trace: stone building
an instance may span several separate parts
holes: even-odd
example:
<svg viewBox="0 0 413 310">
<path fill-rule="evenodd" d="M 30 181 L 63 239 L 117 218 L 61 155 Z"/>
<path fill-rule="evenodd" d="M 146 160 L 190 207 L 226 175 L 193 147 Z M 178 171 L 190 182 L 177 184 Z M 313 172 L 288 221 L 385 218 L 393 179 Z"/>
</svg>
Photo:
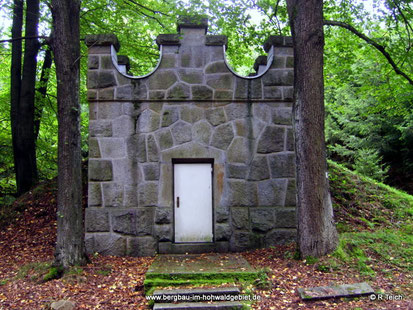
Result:
<svg viewBox="0 0 413 310">
<path fill-rule="evenodd" d="M 142 77 L 134 77 L 127 74 L 128 68 L 127 57 L 117 55 L 120 45 L 115 35 L 88 35 L 85 41 L 89 48 L 88 69 L 88 99 L 90 103 L 89 172 L 88 206 L 85 217 L 87 251 L 110 255 L 144 256 L 159 253 L 176 253 L 216 251 L 236 251 L 278 244 L 294 240 L 296 235 L 296 201 L 293 133 L 291 123 L 293 84 L 293 54 L 291 38 L 272 36 L 263 44 L 268 56 L 258 58 L 254 67 L 257 72 L 254 76 L 241 77 L 232 71 L 225 59 L 226 36 L 207 35 L 207 20 L 196 23 L 184 22 L 178 25 L 178 34 L 159 35 L 157 39 L 161 55 L 158 65 L 154 71 Z"/>
</svg>

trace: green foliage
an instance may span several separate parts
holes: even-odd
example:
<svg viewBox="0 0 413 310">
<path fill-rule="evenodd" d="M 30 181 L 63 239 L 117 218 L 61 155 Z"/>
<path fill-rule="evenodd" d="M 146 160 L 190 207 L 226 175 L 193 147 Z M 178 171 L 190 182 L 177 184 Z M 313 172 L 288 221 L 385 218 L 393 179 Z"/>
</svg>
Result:
<svg viewBox="0 0 413 310">
<path fill-rule="evenodd" d="M 56 274 L 57 274 L 57 268 L 53 267 L 51 262 L 35 262 L 33 263 L 29 263 L 20 267 L 20 268 L 17 273 L 16 278 L 19 279 L 28 278 L 32 281 L 38 282 L 42 282 L 47 281 L 51 279 L 50 277 Z"/>
<path fill-rule="evenodd" d="M 413 114 L 412 110 L 413 88 L 401 77 L 395 73 L 385 58 L 377 50 L 343 28 L 325 26 L 325 75 L 326 133 L 329 157 L 360 173 L 390 184 L 395 184 L 408 190 L 413 176 Z M 223 34 L 228 36 L 227 56 L 232 67 L 242 75 L 250 73 L 256 57 L 264 53 L 261 46 L 269 35 L 290 35 L 285 1 L 262 0 L 252 1 L 232 0 L 224 1 L 214 0 L 208 1 L 194 0 L 190 1 L 174 0 L 131 1 L 127 0 L 113 1 L 88 0 L 82 2 L 81 17 L 81 36 L 97 33 L 116 33 L 121 44 L 120 54 L 128 55 L 131 60 L 131 73 L 138 76 L 147 73 L 155 67 L 159 57 L 159 50 L 155 43 L 156 36 L 161 33 L 172 33 L 176 31 L 176 22 L 179 15 L 203 14 L 209 18 L 209 34 Z M 384 46 L 401 69 L 409 75 L 413 76 L 413 63 L 410 38 L 411 26 L 405 22 L 413 20 L 413 12 L 408 1 L 385 1 L 377 3 L 373 11 L 360 1 L 344 0 L 324 2 L 324 14 L 326 19 L 336 20 L 348 23 Z M 10 201 L 10 196 L 3 199 L 3 195 L 14 193 L 15 187 L 10 128 L 9 102 L 10 44 L 4 42 L 0 47 L 0 154 L 0 204 Z M 56 82 L 52 66 L 47 87 L 46 98 L 36 97 L 36 109 L 42 110 L 40 131 L 37 143 L 37 155 L 40 179 L 46 179 L 57 175 L 57 127 Z M 81 44 L 82 51 L 81 64 L 81 110 L 82 154 L 86 159 L 88 152 L 88 106 L 86 96 L 86 72 L 87 50 L 85 45 Z M 0 3 L 0 15 L 8 17 L 9 22 L 0 28 L 1 36 L 10 38 L 11 0 Z M 49 35 L 51 27 L 51 17 L 47 5 L 42 2 L 40 34 Z M 38 59 L 38 81 L 40 76 L 44 54 L 41 50 Z"/>
<path fill-rule="evenodd" d="M 157 63 L 159 56 L 159 50 L 155 43 L 156 36 L 160 33 L 169 33 L 175 31 L 177 14 L 174 14 L 175 6 L 174 1 L 165 2 L 160 0 L 143 1 L 114 1 L 104 2 L 96 0 L 82 1 L 81 24 L 81 38 L 87 34 L 100 33 L 116 33 L 122 46 L 122 53 L 130 56 L 133 73 L 137 75 L 149 72 Z M 41 85 L 40 78 L 44 55 L 44 45 L 38 56 L 37 81 L 36 89 L 42 86 L 47 86 L 47 95 L 43 97 L 36 93 L 35 109 L 39 112 L 41 122 L 39 134 L 36 144 L 37 163 L 40 180 L 49 179 L 57 175 L 57 116 L 55 66 L 50 69 L 49 78 L 46 85 Z M 0 156 L 2 160 L 0 164 L 0 205 L 11 202 L 10 195 L 15 193 L 14 167 L 10 123 L 10 77 L 11 43 L 0 43 L 0 107 Z M 86 97 L 86 72 L 87 50 L 85 45 L 81 44 L 82 53 L 81 64 L 82 70 L 80 79 L 81 87 L 81 139 L 82 154 L 86 159 L 88 152 L 88 105 Z M 10 29 L 11 23 L 12 1 L 5 1 L 0 4 L 0 15 L 9 19 L 6 27 L 0 27 L 0 36 L 6 39 L 11 37 Z M 50 34 L 51 28 L 51 16 L 49 9 L 45 3 L 41 3 L 41 12 L 39 34 L 46 36 Z"/>
<path fill-rule="evenodd" d="M 308 256 L 305 258 L 305 262 L 310 265 L 312 265 L 318 262 L 318 258 L 312 256 Z"/>
<path fill-rule="evenodd" d="M 329 160 L 329 172 L 330 190 L 332 195 L 335 214 L 336 219 L 339 221 L 338 230 L 343 233 L 352 231 L 356 229 L 370 229 L 380 227 L 387 227 L 395 225 L 400 222 L 410 220 L 413 213 L 413 197 L 405 193 L 378 182 L 370 178 L 362 176 L 345 168 L 342 166 Z"/>
<path fill-rule="evenodd" d="M 370 275 L 374 275 L 375 262 L 386 263 L 411 271 L 413 260 L 413 239 L 412 235 L 407 233 L 402 229 L 383 229 L 372 232 L 359 232 L 345 233 L 340 235 L 340 244 L 332 256 L 347 264 L 357 266 L 358 270 L 363 274 Z M 411 224 L 407 224 L 409 225 L 411 230 Z"/>
<path fill-rule="evenodd" d="M 157 35 L 161 33 L 173 33 L 176 29 L 176 22 L 177 14 L 175 1 L 163 1 L 159 0 L 141 1 L 126 1 L 128 0 L 110 1 L 89 0 L 82 2 L 81 23 L 81 37 L 87 34 L 104 33 L 114 33 L 118 36 L 121 46 L 121 54 L 130 56 L 131 64 L 131 70 L 134 75 L 142 75 L 151 71 L 155 66 L 159 57 L 159 51 L 155 41 Z M 83 44 L 82 54 L 86 55 L 86 48 Z"/>
<path fill-rule="evenodd" d="M 362 275 L 373 276 L 384 264 L 390 266 L 386 268 L 398 268 L 409 271 L 411 270 L 413 253 L 413 197 L 405 193 L 378 182 L 370 178 L 362 176 L 345 168 L 341 165 L 329 161 L 329 178 L 338 231 L 340 232 L 340 239 L 338 247 L 331 256 L 323 259 L 317 264 L 317 270 L 326 271 L 339 268 L 350 267 L 357 269 Z"/>
<path fill-rule="evenodd" d="M 413 99 L 413 87 L 403 78 L 395 73 L 385 57 L 377 50 L 345 29 L 326 26 L 325 66 L 326 135 L 329 157 L 344 164 L 348 167 L 372 178 L 408 189 L 413 171 L 413 112 L 411 103 Z M 327 1 L 325 5 L 325 18 L 345 22 L 351 25 L 385 47 L 399 67 L 412 78 L 413 74 L 413 57 L 410 49 L 409 28 L 401 14 L 411 17 L 412 11 L 407 2 L 398 0 L 401 11 L 394 7 L 394 3 L 385 1 L 374 9 L 366 10 L 361 2 L 357 5 L 352 1 Z"/>
<path fill-rule="evenodd" d="M 9 199 L 3 199 L 3 195 L 11 194 L 15 192 L 15 185 L 13 164 L 14 164 L 12 155 L 12 143 L 10 129 L 10 74 L 11 59 L 8 57 L 9 51 L 4 45 L 0 44 L 0 122 L 0 158 L 2 159 L 0 162 L 0 202 L 7 203 Z"/>
<path fill-rule="evenodd" d="M 51 267 L 50 268 L 47 273 L 43 276 L 42 281 L 45 282 L 55 279 L 56 279 L 60 278 L 63 273 L 63 269 L 59 267 L 53 267 L 55 266 Z"/>
<path fill-rule="evenodd" d="M 271 283 L 269 280 L 267 271 L 262 270 L 260 271 L 259 271 L 257 279 L 253 282 L 253 285 L 258 288 L 261 289 L 268 289 L 271 287 Z"/>
<path fill-rule="evenodd" d="M 369 257 L 367 257 L 361 246 L 364 242 L 350 238 L 346 238 L 346 235 L 340 235 L 340 242 L 336 252 L 333 253 L 333 256 L 339 258 L 348 263 L 352 263 L 356 265 L 361 274 L 368 275 L 374 275 L 374 272 L 371 266 Z"/>
<path fill-rule="evenodd" d="M 110 265 L 106 265 L 101 268 L 103 269 L 96 270 L 96 273 L 103 276 L 107 276 L 111 273 L 112 269 L 112 266 Z"/>
<path fill-rule="evenodd" d="M 6 285 L 10 280 L 11 279 L 4 279 L 0 280 L 0 286 Z"/>
<path fill-rule="evenodd" d="M 318 264 L 320 265 L 317 265 L 317 270 L 323 272 L 329 272 L 331 268 L 330 266 L 322 264 Z"/>
<path fill-rule="evenodd" d="M 355 156 L 354 164 L 353 166 L 354 170 L 363 175 L 369 176 L 377 180 L 384 180 L 385 176 L 388 171 L 388 167 L 382 164 L 382 158 L 378 154 L 377 150 L 365 148 L 360 148 L 357 152 Z"/>
<path fill-rule="evenodd" d="M 49 281 L 63 277 L 67 280 L 78 279 L 83 273 L 83 269 L 77 266 L 75 266 L 65 271 L 62 267 L 57 267 L 52 265 L 52 262 L 36 262 L 34 263 L 29 263 L 20 267 L 19 271 L 17 272 L 16 279 L 23 279 L 25 278 L 35 282 L 41 283 Z"/>
</svg>

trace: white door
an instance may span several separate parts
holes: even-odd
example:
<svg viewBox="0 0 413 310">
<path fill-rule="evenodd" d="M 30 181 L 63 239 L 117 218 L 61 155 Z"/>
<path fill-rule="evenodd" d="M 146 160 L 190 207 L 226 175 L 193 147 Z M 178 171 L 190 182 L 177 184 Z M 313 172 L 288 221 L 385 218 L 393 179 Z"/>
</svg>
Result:
<svg viewBox="0 0 413 310">
<path fill-rule="evenodd" d="M 175 224 L 175 242 L 179 243 L 190 242 L 213 242 L 212 207 L 212 164 L 196 163 L 192 164 L 174 164 L 174 205 L 175 210 L 174 214 Z"/>
</svg>

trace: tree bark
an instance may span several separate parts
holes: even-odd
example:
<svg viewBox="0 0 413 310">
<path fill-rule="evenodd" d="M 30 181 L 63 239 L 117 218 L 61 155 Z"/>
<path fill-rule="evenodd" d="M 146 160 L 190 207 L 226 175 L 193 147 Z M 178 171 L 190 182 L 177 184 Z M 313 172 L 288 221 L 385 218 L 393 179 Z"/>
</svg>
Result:
<svg viewBox="0 0 413 310">
<path fill-rule="evenodd" d="M 36 149 L 34 129 L 34 118 L 35 90 L 37 67 L 37 58 L 39 47 L 39 43 L 37 39 L 25 39 L 25 44 L 23 65 L 20 94 L 20 99 L 18 111 L 18 128 L 17 143 L 15 152 L 16 162 L 16 181 L 19 195 L 29 190 L 32 186 L 36 184 L 38 179 L 36 159 Z M 39 0 L 27 0 L 25 31 L 27 36 L 32 37 L 37 37 L 38 33 L 39 11 Z"/>
<path fill-rule="evenodd" d="M 337 247 L 338 237 L 333 218 L 333 210 L 328 186 L 324 129 L 324 102 L 323 59 L 324 39 L 323 26 L 323 0 L 287 0 L 287 8 L 293 37 L 295 70 L 294 93 L 294 105 L 293 109 L 296 161 L 298 236 L 299 249 L 302 257 L 312 256 L 319 257 L 331 252 Z"/>
<path fill-rule="evenodd" d="M 44 101 L 46 97 L 47 91 L 47 85 L 49 80 L 51 65 L 52 67 L 52 53 L 51 48 L 47 45 L 45 52 L 45 56 L 43 62 L 40 80 L 40 85 L 37 90 L 40 95 L 40 100 L 37 99 L 34 114 L 34 129 L 35 139 L 37 142 L 38 135 L 39 135 L 41 119 L 44 105 Z"/>
<path fill-rule="evenodd" d="M 12 144 L 13 144 L 14 168 L 16 176 L 16 182 L 17 180 L 19 160 L 15 153 L 18 153 L 18 136 L 19 120 L 18 116 L 19 108 L 21 84 L 21 77 L 22 45 L 22 40 L 16 40 L 12 42 L 11 69 L 11 88 L 10 93 L 11 99 L 10 112 L 11 122 Z M 13 10 L 12 35 L 12 39 L 18 38 L 22 36 L 23 18 L 23 0 L 15 0 Z M 19 185 L 18 187 L 18 194 L 19 192 Z"/>
<path fill-rule="evenodd" d="M 54 29 L 54 35 L 52 43 L 56 68 L 57 84 L 58 120 L 58 165 L 57 238 L 55 254 L 55 265 L 65 268 L 75 265 L 82 265 L 88 261 L 85 253 L 84 238 L 83 213 L 81 201 L 82 195 L 81 172 L 80 119 L 79 86 L 80 62 L 80 43 L 79 24 L 80 0 L 51 0 L 51 6 Z"/>
</svg>

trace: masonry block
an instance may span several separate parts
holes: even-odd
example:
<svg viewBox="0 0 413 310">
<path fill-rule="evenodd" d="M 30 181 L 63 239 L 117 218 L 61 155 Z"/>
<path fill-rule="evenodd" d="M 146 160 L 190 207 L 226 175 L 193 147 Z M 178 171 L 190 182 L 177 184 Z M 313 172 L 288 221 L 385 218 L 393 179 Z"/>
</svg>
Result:
<svg viewBox="0 0 413 310">
<path fill-rule="evenodd" d="M 192 126 L 192 136 L 194 141 L 203 143 L 204 144 L 209 144 L 210 139 L 212 131 L 211 126 L 205 121 L 201 121 L 196 123 Z"/>
<path fill-rule="evenodd" d="M 295 177 L 295 154 L 293 153 L 280 153 L 278 154 L 270 155 L 269 157 L 269 161 L 271 169 L 271 174 L 273 178 L 286 178 L 290 177 L 291 178 Z"/>
<path fill-rule="evenodd" d="M 113 174 L 112 168 L 112 164 L 111 160 L 107 160 L 89 159 L 88 172 L 90 181 L 108 181 L 112 180 Z"/>
<path fill-rule="evenodd" d="M 285 132 L 285 128 L 281 127 L 273 126 L 267 126 L 261 136 L 258 142 L 257 151 L 259 153 L 263 153 L 263 154 L 267 153 L 280 152 L 284 150 Z"/>
<path fill-rule="evenodd" d="M 221 149 L 226 150 L 230 144 L 234 136 L 233 129 L 231 124 L 224 124 L 217 127 L 213 135 L 212 136 L 211 145 L 217 148 Z"/>
<path fill-rule="evenodd" d="M 155 239 L 153 237 L 149 236 L 144 236 L 146 237 L 138 237 L 130 238 L 128 244 L 128 248 L 127 255 L 136 257 L 149 256 L 154 256 L 157 252 L 156 248 L 157 248 Z"/>
<path fill-rule="evenodd" d="M 270 180 L 262 181 L 258 183 L 258 206 L 284 206 L 287 186 L 287 180 L 283 179 L 272 179 Z"/>
<path fill-rule="evenodd" d="M 106 207 L 121 207 L 123 204 L 123 187 L 121 184 L 112 182 L 110 183 L 102 183 L 103 200 L 105 208 Z"/>
<path fill-rule="evenodd" d="M 92 253 L 96 252 L 102 255 L 125 256 L 126 254 L 126 238 L 120 235 L 112 233 L 108 233 L 104 234 L 98 234 L 94 235 L 93 249 Z"/>
<path fill-rule="evenodd" d="M 226 122 L 226 118 L 224 109 L 221 107 L 217 108 L 210 109 L 205 112 L 207 120 L 212 124 L 210 125 L 216 126 L 222 124 Z"/>
<path fill-rule="evenodd" d="M 97 209 L 86 208 L 85 213 L 85 220 L 86 232 L 108 232 L 110 229 L 109 219 L 109 215 L 107 210 Z"/>
<path fill-rule="evenodd" d="M 175 144 L 182 144 L 188 142 L 192 140 L 192 127 L 190 124 L 180 121 L 178 122 L 172 126 L 171 130 L 173 138 L 175 142 Z"/>
</svg>

